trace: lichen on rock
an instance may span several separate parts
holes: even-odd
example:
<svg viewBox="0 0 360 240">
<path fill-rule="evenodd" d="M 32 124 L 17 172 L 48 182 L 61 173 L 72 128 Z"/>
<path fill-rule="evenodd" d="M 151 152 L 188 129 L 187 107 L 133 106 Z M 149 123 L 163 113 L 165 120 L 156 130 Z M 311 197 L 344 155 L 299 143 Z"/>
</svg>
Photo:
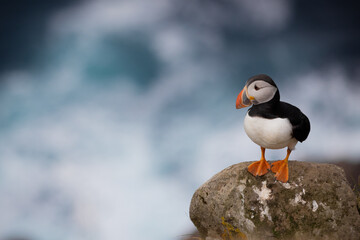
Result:
<svg viewBox="0 0 360 240">
<path fill-rule="evenodd" d="M 247 170 L 248 162 L 236 164 L 225 169 L 211 178 L 196 191 L 191 201 L 190 212 L 191 219 L 204 238 L 210 239 L 223 239 L 226 227 L 232 226 L 237 231 L 242 233 L 249 239 L 360 239 L 360 216 L 356 206 L 356 198 L 345 177 L 343 170 L 335 165 L 304 162 L 290 161 L 289 166 L 290 177 L 288 183 L 282 183 L 275 180 L 274 174 L 270 173 L 260 177 L 253 177 Z"/>
</svg>

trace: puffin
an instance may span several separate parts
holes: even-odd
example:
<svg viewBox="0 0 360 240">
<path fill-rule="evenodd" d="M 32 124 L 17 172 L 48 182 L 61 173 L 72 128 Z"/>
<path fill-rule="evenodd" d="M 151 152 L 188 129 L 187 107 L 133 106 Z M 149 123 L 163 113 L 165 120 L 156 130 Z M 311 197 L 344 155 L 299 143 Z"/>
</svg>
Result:
<svg viewBox="0 0 360 240">
<path fill-rule="evenodd" d="M 261 158 L 248 166 L 248 171 L 255 176 L 260 176 L 264 175 L 270 170 L 275 173 L 276 180 L 286 183 L 289 179 L 288 160 L 291 153 L 295 148 L 295 146 L 299 141 L 302 142 L 306 140 L 310 131 L 310 123 L 308 117 L 298 108 L 288 103 L 280 101 L 280 94 L 278 88 L 272 78 L 265 74 L 258 74 L 248 79 L 244 87 L 238 95 L 236 101 L 236 109 L 252 106 L 247 112 L 244 121 L 244 128 L 247 135 L 253 142 L 260 146 L 261 150 Z M 287 156 L 282 160 L 274 162 L 270 165 L 265 158 L 265 149 L 281 149 L 287 147 Z"/>
</svg>

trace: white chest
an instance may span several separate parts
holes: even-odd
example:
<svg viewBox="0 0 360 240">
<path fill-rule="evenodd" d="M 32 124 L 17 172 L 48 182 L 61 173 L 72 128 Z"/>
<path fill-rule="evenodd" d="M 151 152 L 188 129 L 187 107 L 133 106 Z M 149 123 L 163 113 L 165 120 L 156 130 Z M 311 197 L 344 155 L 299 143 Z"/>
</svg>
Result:
<svg viewBox="0 0 360 240">
<path fill-rule="evenodd" d="M 247 114 L 244 121 L 244 127 L 246 133 L 252 141 L 261 146 L 265 148 L 274 149 L 278 149 L 283 148 L 287 146 L 293 150 L 298 140 L 292 137 L 292 126 L 289 120 L 285 118 L 266 119 L 259 117 L 252 117 Z"/>
</svg>

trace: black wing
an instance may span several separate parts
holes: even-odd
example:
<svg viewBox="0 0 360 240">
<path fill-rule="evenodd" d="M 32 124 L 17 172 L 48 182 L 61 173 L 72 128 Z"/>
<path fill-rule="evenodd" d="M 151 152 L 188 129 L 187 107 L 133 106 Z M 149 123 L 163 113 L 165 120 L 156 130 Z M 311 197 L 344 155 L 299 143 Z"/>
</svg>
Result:
<svg viewBox="0 0 360 240">
<path fill-rule="evenodd" d="M 278 112 L 279 113 L 281 112 L 283 116 L 280 117 L 284 117 L 288 118 L 291 123 L 293 127 L 293 137 L 297 139 L 298 141 L 303 142 L 308 137 L 310 130 L 310 124 L 309 120 L 306 115 L 301 112 L 298 108 L 290 104 L 284 102 L 280 102 L 279 106 L 280 108 Z"/>
<path fill-rule="evenodd" d="M 305 116 L 302 112 L 300 118 L 300 123 L 296 125 L 293 125 L 293 135 L 298 141 L 303 142 L 308 137 L 310 130 L 310 124 L 309 120 L 306 115 Z"/>
</svg>

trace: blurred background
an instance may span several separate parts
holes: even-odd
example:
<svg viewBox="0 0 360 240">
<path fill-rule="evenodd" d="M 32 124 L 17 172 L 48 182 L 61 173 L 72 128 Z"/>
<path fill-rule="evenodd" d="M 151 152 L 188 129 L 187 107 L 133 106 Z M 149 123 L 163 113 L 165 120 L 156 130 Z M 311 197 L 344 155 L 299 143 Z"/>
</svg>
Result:
<svg viewBox="0 0 360 240">
<path fill-rule="evenodd" d="M 194 229 L 187 213 L 193 192 L 215 173 L 232 164 L 260 159 L 260 148 L 245 135 L 243 121 L 247 110 L 235 110 L 235 99 L 248 78 L 259 73 L 266 73 L 274 79 L 280 89 L 281 99 L 297 106 L 310 118 L 312 128 L 309 138 L 292 153 L 291 159 L 310 161 L 337 162 L 345 160 L 355 166 L 360 158 L 360 12 L 357 1 L 245 0 L 229 0 L 217 1 L 135 0 L 113 1 L 107 0 L 19 1 L 1 0 L 0 14 L 0 239 L 53 240 L 112 239 L 159 240 L 180 239 Z M 284 159 L 286 150 L 267 150 L 268 160 Z"/>
</svg>

